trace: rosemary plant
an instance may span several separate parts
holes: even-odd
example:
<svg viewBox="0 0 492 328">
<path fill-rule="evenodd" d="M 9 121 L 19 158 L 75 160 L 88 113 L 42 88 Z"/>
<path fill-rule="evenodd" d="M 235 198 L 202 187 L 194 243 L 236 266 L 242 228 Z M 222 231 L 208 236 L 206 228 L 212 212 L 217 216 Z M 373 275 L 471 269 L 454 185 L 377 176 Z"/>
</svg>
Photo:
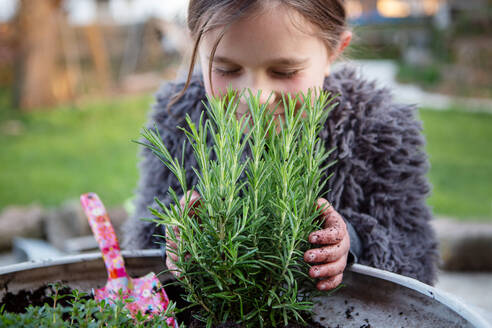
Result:
<svg viewBox="0 0 492 328">
<path fill-rule="evenodd" d="M 308 248 L 307 236 L 319 226 L 316 198 L 322 197 L 328 153 L 318 135 L 332 107 L 328 93 L 285 96 L 280 104 L 284 106 L 285 118 L 283 123 L 272 116 L 266 105 L 260 103 L 259 96 L 249 92 L 248 102 L 250 113 L 239 121 L 235 115 L 240 95 L 230 90 L 224 98 L 209 98 L 197 126 L 187 115 L 187 129 L 182 128 L 194 150 L 198 165 L 193 171 L 198 178 L 197 186 L 187 186 L 184 165 L 184 152 L 180 160 L 172 156 L 156 131 L 144 129 L 142 136 L 148 141 L 141 144 L 151 149 L 179 180 L 182 190 L 168 190 L 176 205 L 179 201 L 178 195 L 191 195 L 190 190 L 196 189 L 201 196 L 200 204 L 190 216 L 190 207 L 166 206 L 158 201 L 161 211 L 150 209 L 156 217 L 155 223 L 179 227 L 179 237 L 170 228 L 166 237 L 177 243 L 177 266 L 181 273 L 180 283 L 187 292 L 187 300 L 202 310 L 195 316 L 209 326 L 228 321 L 237 322 L 249 327 L 286 325 L 291 320 L 304 322 L 303 317 L 310 312 L 313 304 L 303 292 L 307 283 L 313 285 L 308 273 L 308 266 L 303 260 L 303 254 Z M 213 138 L 213 147 L 207 147 L 207 138 Z"/>
</svg>

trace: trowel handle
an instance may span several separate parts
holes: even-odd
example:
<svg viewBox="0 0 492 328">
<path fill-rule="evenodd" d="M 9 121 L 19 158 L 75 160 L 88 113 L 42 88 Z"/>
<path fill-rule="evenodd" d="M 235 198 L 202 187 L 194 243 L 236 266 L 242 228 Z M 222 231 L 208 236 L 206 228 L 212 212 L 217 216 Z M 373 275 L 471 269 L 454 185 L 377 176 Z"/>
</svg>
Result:
<svg viewBox="0 0 492 328">
<path fill-rule="evenodd" d="M 80 198 L 82 206 L 87 217 L 92 230 L 101 251 L 108 273 L 109 279 L 128 277 L 124 264 L 117 238 L 105 208 L 98 196 L 94 193 L 82 194 Z"/>
</svg>

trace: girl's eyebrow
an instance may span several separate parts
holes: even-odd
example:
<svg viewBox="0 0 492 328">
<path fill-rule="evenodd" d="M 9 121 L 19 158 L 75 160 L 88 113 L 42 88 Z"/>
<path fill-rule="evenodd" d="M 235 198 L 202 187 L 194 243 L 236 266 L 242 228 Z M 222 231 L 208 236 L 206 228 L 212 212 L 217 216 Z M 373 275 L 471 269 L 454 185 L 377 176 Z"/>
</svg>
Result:
<svg viewBox="0 0 492 328">
<path fill-rule="evenodd" d="M 294 58 L 284 57 L 281 57 L 270 60 L 269 60 L 265 63 L 268 65 L 293 66 L 300 66 L 308 62 L 310 58 Z M 213 62 L 217 63 L 228 64 L 234 64 L 236 63 L 232 60 L 222 56 L 214 56 Z"/>
</svg>

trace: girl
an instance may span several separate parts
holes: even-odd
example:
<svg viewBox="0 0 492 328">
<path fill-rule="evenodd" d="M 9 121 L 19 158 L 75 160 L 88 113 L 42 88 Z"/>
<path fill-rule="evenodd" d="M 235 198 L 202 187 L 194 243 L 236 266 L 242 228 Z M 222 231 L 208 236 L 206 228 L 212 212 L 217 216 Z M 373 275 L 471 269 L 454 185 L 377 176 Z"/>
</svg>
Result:
<svg viewBox="0 0 492 328">
<path fill-rule="evenodd" d="M 336 147 L 329 161 L 337 160 L 337 164 L 330 169 L 335 173 L 326 185 L 331 207 L 325 199 L 318 199 L 318 205 L 323 208 L 324 229 L 310 234 L 309 241 L 318 247 L 306 251 L 304 260 L 313 264 L 309 273 L 311 277 L 320 279 L 317 287 L 321 290 L 333 289 L 340 284 L 346 265 L 354 261 L 409 276 L 430 284 L 435 281 L 437 254 L 435 236 L 429 224 L 432 215 L 424 202 L 430 189 L 425 176 L 428 166 L 420 124 L 414 117 L 415 107 L 393 104 L 389 90 L 376 87 L 374 82 L 367 82 L 348 67 L 331 74 L 331 65 L 350 43 L 352 35 L 346 24 L 344 0 L 190 0 L 188 12 L 188 26 L 195 43 L 187 81 L 166 84 L 157 94 L 157 100 L 148 127 L 157 126 L 165 145 L 174 152 L 173 156 L 180 156 L 185 135 L 176 126 L 185 126 L 184 117 L 186 113 L 197 123 L 207 95 L 219 95 L 230 85 L 237 90 L 252 89 L 253 94 L 262 89 L 263 100 L 273 109 L 283 93 L 307 92 L 309 88 L 322 88 L 338 95 L 338 105 L 332 111 L 320 136 L 326 143 L 327 150 Z M 136 213 L 125 225 L 123 243 L 126 248 L 141 248 L 158 247 L 159 235 L 165 234 L 153 224 L 139 219 L 151 216 L 148 207 L 156 207 L 154 196 L 169 206 L 168 187 L 178 190 L 178 182 L 165 166 L 148 149 L 143 149 L 140 182 L 136 200 Z M 188 186 L 197 184 L 190 168 L 197 165 L 189 145 L 186 150 L 189 177 Z M 201 74 L 191 76 L 197 59 L 201 62 Z M 238 108 L 239 117 L 247 112 L 247 106 L 244 101 Z M 173 269 L 173 255 L 168 252 L 166 262 Z M 200 197 L 197 193 L 192 196 L 192 204 Z M 283 113 L 278 109 L 274 114 L 281 118 Z"/>
</svg>

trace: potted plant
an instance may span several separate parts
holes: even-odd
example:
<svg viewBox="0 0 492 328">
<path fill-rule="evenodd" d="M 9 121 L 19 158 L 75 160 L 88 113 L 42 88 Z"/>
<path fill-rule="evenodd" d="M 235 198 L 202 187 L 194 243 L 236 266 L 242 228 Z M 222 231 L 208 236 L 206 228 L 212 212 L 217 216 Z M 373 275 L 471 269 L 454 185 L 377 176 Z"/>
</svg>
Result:
<svg viewBox="0 0 492 328">
<path fill-rule="evenodd" d="M 174 229 L 168 229 L 168 239 L 178 245 L 175 254 L 178 258 L 176 265 L 180 275 L 179 284 L 185 289 L 187 301 L 197 309 L 193 316 L 209 327 L 230 321 L 248 327 L 287 326 L 291 321 L 305 324 L 313 305 L 311 298 L 314 288 L 302 255 L 308 248 L 308 234 L 321 226 L 316 219 L 320 213 L 315 201 L 322 196 L 326 169 L 332 163 L 326 163 L 329 153 L 317 136 L 331 108 L 329 94 L 325 92 L 283 96 L 284 120 L 272 114 L 265 104 L 259 103 L 259 95 L 248 94 L 249 113 L 238 120 L 236 114 L 239 98 L 246 95 L 229 90 L 225 97 L 209 98 L 206 106 L 208 118 L 203 113 L 197 126 L 190 117 L 186 118 L 187 128 L 182 128 L 193 149 L 198 165 L 194 170 L 198 180 L 197 186 L 187 186 L 183 159 L 173 158 L 156 131 L 145 129 L 142 134 L 146 141 L 140 143 L 153 151 L 177 178 L 182 190 L 168 190 L 172 198 L 178 204 L 178 194 L 188 195 L 185 203 L 189 203 L 191 191 L 196 190 L 201 196 L 199 206 L 195 206 L 193 216 L 190 207 L 165 206 L 156 198 L 161 210 L 151 209 L 157 223 L 179 228 L 179 237 Z M 207 146 L 207 138 L 213 138 L 213 147 Z"/>
</svg>

